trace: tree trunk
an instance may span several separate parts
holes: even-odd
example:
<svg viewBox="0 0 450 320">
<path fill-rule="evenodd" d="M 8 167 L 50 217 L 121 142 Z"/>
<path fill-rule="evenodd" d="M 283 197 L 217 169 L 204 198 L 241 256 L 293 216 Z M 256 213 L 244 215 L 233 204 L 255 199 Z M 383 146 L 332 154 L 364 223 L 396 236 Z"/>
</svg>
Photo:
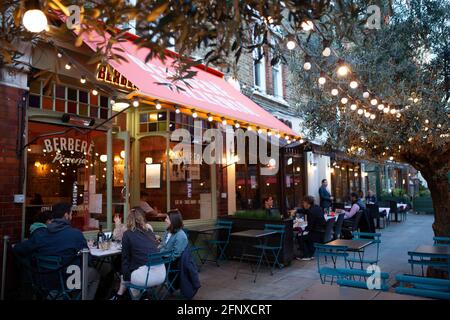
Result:
<svg viewBox="0 0 450 320">
<path fill-rule="evenodd" d="M 435 236 L 443 236 L 450 237 L 450 197 L 448 175 L 448 166 L 444 164 L 441 168 L 434 166 L 437 164 L 433 163 L 434 164 L 421 169 L 421 172 L 425 180 L 427 181 L 429 190 L 430 190 L 434 208 L 435 220 L 433 224 L 433 228 Z"/>
</svg>

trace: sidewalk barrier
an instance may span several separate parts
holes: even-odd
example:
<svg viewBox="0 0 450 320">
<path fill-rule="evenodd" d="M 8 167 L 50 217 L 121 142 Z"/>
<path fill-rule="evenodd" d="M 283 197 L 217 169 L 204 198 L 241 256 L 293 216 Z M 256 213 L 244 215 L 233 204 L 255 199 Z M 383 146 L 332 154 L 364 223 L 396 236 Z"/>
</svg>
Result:
<svg viewBox="0 0 450 320">
<path fill-rule="evenodd" d="M 4 297 L 6 282 L 6 278 L 7 258 L 7 253 L 8 245 L 10 237 L 6 235 L 3 238 L 3 253 L 2 272 L 1 291 L 0 296 L 0 300 L 4 301 Z"/>
<path fill-rule="evenodd" d="M 88 266 L 89 252 L 90 252 L 88 248 L 85 248 L 81 250 L 82 256 L 82 279 L 81 296 L 81 300 L 87 300 L 86 296 L 87 294 L 88 274 Z"/>
</svg>

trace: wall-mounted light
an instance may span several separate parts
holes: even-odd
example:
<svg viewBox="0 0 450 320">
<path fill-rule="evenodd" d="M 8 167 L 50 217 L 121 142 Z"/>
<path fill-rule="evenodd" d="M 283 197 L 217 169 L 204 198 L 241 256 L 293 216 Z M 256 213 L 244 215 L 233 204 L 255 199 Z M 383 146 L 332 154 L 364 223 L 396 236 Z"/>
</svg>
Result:
<svg viewBox="0 0 450 320">
<path fill-rule="evenodd" d="M 146 157 L 145 159 L 145 163 L 148 164 L 152 164 L 153 163 L 153 159 L 150 157 Z"/>
</svg>

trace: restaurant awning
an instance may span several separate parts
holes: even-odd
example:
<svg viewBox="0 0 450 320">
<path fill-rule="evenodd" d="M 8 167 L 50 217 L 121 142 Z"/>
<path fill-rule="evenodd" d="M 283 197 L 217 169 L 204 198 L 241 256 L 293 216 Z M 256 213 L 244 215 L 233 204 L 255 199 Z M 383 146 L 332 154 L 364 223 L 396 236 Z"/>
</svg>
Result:
<svg viewBox="0 0 450 320">
<path fill-rule="evenodd" d="M 163 102 L 175 104 L 199 112 L 217 117 L 222 117 L 240 122 L 243 127 L 252 126 L 252 130 L 258 127 L 264 130 L 270 130 L 278 133 L 288 135 L 292 138 L 298 138 L 298 134 L 230 85 L 223 77 L 221 73 L 212 71 L 205 68 L 192 67 L 198 73 L 191 79 L 187 80 L 190 86 L 180 81 L 175 84 L 183 89 L 177 90 L 161 84 L 171 82 L 168 78 L 176 72 L 172 65 L 174 58 L 168 56 L 164 63 L 156 58 L 145 63 L 145 59 L 149 49 L 145 48 L 140 48 L 131 41 L 116 43 L 112 48 L 119 48 L 117 53 L 125 57 L 128 61 L 109 61 L 110 65 L 125 77 L 139 89 L 134 93 L 143 98 L 151 100 L 157 99 Z M 84 41 L 92 50 L 97 51 L 97 46 L 105 43 L 104 37 L 92 33 L 88 35 L 84 33 Z"/>
</svg>

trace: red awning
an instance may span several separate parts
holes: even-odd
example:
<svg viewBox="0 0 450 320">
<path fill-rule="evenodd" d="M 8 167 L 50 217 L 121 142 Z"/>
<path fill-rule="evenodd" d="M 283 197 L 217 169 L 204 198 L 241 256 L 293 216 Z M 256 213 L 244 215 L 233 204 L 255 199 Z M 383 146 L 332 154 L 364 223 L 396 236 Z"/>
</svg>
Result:
<svg viewBox="0 0 450 320">
<path fill-rule="evenodd" d="M 182 87 L 185 91 L 172 90 L 166 86 L 157 83 L 171 83 L 167 78 L 174 74 L 174 69 L 171 65 L 174 59 L 168 56 L 164 64 L 158 59 L 153 59 L 145 64 L 145 58 L 149 49 L 139 48 L 130 41 L 115 44 L 114 48 L 121 48 L 117 53 L 125 57 L 128 61 L 124 62 L 110 61 L 110 65 L 132 82 L 138 89 L 138 94 L 154 99 L 158 99 L 194 109 L 200 112 L 210 113 L 216 116 L 222 116 L 268 129 L 293 136 L 298 136 L 298 134 L 230 85 L 224 78 L 199 68 L 195 68 L 197 75 L 193 78 L 188 80 L 191 88 L 180 81 L 176 85 Z M 104 37 L 97 35 L 84 35 L 84 42 L 96 52 L 97 44 L 104 43 Z"/>
</svg>

